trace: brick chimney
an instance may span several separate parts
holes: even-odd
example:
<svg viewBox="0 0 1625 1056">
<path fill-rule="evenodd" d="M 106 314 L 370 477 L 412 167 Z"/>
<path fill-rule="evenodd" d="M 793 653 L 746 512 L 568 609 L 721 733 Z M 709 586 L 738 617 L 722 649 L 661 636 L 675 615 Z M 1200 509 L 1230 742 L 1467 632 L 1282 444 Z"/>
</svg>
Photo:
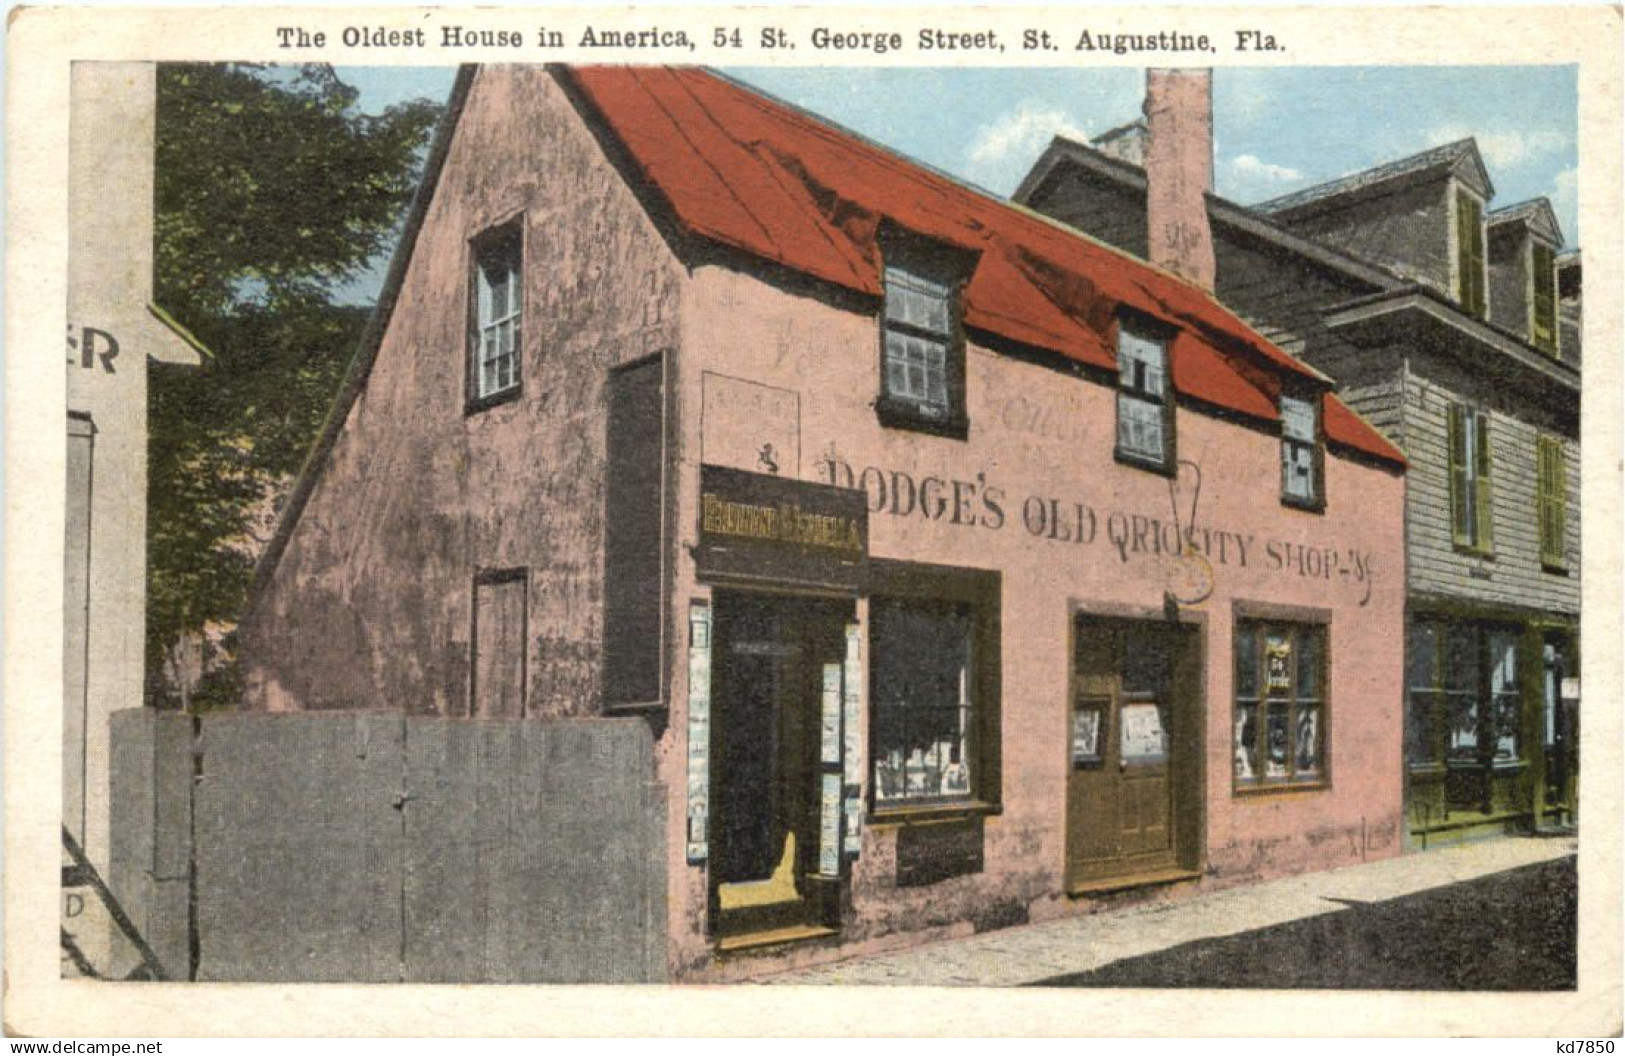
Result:
<svg viewBox="0 0 1625 1056">
<path fill-rule="evenodd" d="M 1211 292 L 1214 288 L 1216 264 L 1204 194 L 1212 189 L 1213 159 L 1211 69 L 1148 69 L 1144 109 L 1147 127 L 1143 162 L 1147 177 L 1148 256 L 1150 261 Z"/>
</svg>

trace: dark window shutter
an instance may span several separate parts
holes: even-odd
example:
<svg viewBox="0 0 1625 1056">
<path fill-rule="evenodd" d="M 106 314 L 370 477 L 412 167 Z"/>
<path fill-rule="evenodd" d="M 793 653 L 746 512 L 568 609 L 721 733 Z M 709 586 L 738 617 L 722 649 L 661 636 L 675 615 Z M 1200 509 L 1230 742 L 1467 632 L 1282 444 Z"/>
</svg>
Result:
<svg viewBox="0 0 1625 1056">
<path fill-rule="evenodd" d="M 1486 551 L 1493 550 L 1493 509 L 1492 460 L 1489 427 L 1489 416 L 1481 412 L 1475 416 L 1477 432 L 1476 442 L 1476 478 L 1474 492 L 1477 535 L 1476 543 L 1479 549 Z"/>
<path fill-rule="evenodd" d="M 1456 545 L 1469 545 L 1472 541 L 1466 530 L 1468 521 L 1466 505 L 1467 497 L 1467 483 L 1465 429 L 1463 409 L 1460 405 L 1453 404 L 1448 407 L 1448 470 L 1452 536 Z"/>
</svg>

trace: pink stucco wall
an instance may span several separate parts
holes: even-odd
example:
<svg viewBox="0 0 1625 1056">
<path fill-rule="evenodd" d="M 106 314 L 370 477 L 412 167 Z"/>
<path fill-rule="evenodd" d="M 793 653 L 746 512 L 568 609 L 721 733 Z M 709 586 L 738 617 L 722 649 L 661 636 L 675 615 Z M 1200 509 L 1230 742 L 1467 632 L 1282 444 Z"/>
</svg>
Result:
<svg viewBox="0 0 1625 1056">
<path fill-rule="evenodd" d="M 1168 479 L 1114 462 L 1115 397 L 1105 385 L 970 346 L 966 358 L 969 439 L 962 441 L 879 427 L 871 402 L 879 390 L 877 317 L 785 291 L 736 271 L 705 266 L 684 286 L 682 350 L 677 365 L 681 428 L 677 490 L 677 582 L 671 618 L 678 627 L 691 598 L 710 596 L 687 555 L 696 538 L 699 465 L 754 449 L 738 432 L 754 429 L 778 444 L 793 431 L 799 456 L 781 474 L 826 481 L 825 459 L 977 485 L 1004 506 L 1003 527 L 871 512 L 870 553 L 874 556 L 1002 572 L 1002 813 L 986 820 L 985 871 L 920 888 L 895 887 L 895 826 L 866 826 L 841 953 L 971 930 L 969 921 L 995 904 L 1021 906 L 1033 920 L 1092 909 L 1101 903 L 1062 896 L 1065 837 L 1070 607 L 1107 615 L 1160 615 L 1166 574 L 1156 553 L 1133 551 L 1134 517 L 1173 521 Z M 1198 526 L 1241 536 L 1213 555 L 1214 593 L 1186 617 L 1205 621 L 1205 864 L 1209 886 L 1392 855 L 1400 850 L 1403 603 L 1402 476 L 1328 454 L 1325 513 L 1307 513 L 1280 504 L 1278 437 L 1181 408 L 1177 421 L 1179 456 L 1201 465 Z M 1231 754 L 1231 634 L 1236 606 L 1248 604 L 1329 610 L 1329 788 L 1246 796 L 1233 794 Z M 704 933 L 705 869 L 684 862 L 681 795 L 673 795 L 670 823 L 670 964 L 678 978 L 727 978 L 835 956 L 830 950 L 795 949 L 722 962 L 712 959 Z M 794 392 L 797 420 L 705 425 L 698 412 L 720 375 Z M 1066 542 L 1035 536 L 1024 527 L 1022 509 L 1028 495 L 1086 506 L 1096 518 L 1093 542 Z M 662 775 L 669 789 L 683 788 L 686 682 L 680 662 L 673 665 L 672 722 L 662 746 Z M 1370 574 L 1306 576 L 1269 556 L 1299 546 L 1335 551 L 1343 568 L 1356 551 Z M 1110 539 L 1113 523 L 1126 524 L 1131 540 L 1122 553 Z M 1179 516 L 1188 523 L 1192 489 L 1181 487 Z"/>
<path fill-rule="evenodd" d="M 540 66 L 483 67 L 474 83 L 376 362 L 269 585 L 244 626 L 249 706 L 277 709 L 386 706 L 451 716 L 468 712 L 471 581 L 477 568 L 529 569 L 528 715 L 544 717 L 595 713 L 598 707 L 602 611 L 606 378 L 608 369 L 674 345 L 680 269 L 648 217 L 549 72 Z M 469 238 L 521 214 L 524 218 L 525 298 L 521 396 L 512 402 L 464 415 Z"/>
</svg>

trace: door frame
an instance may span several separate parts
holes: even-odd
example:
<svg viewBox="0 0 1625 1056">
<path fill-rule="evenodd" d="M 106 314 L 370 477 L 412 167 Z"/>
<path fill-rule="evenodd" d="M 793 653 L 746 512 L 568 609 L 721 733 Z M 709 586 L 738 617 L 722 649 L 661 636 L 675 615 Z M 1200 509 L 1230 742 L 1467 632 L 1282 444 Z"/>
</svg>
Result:
<svg viewBox="0 0 1625 1056">
<path fill-rule="evenodd" d="M 1061 873 L 1064 891 L 1071 895 L 1198 877 L 1206 867 L 1207 827 L 1209 711 L 1208 690 L 1208 614 L 1200 609 L 1168 609 L 1085 601 L 1074 598 L 1067 605 L 1065 703 L 1058 756 L 1065 769 L 1061 805 Z M 1176 654 L 1174 666 L 1187 668 L 1186 679 L 1175 679 L 1174 699 L 1170 701 L 1169 760 L 1170 816 L 1173 868 L 1149 874 L 1134 874 L 1076 881 L 1071 875 L 1071 849 L 1074 838 L 1070 810 L 1074 767 L 1071 749 L 1071 718 L 1078 690 L 1076 655 L 1080 623 L 1113 625 L 1146 624 L 1180 632 L 1186 639 L 1183 657 Z M 1114 728 L 1106 736 L 1119 736 Z M 1188 689 L 1179 689 L 1188 680 Z"/>
<path fill-rule="evenodd" d="M 712 661 L 711 741 L 707 753 L 713 767 L 720 758 L 719 745 L 727 710 L 719 694 L 727 680 L 720 673 L 727 660 L 722 651 L 729 637 L 722 628 L 728 607 L 754 600 L 761 603 L 821 604 L 844 613 L 842 642 L 845 627 L 858 622 L 858 596 L 848 592 L 765 585 L 740 585 L 731 583 L 713 588 L 710 600 L 713 621 L 711 637 Z M 802 871 L 799 863 L 816 854 L 816 846 L 804 845 L 798 833 L 796 856 L 798 880 L 810 882 L 812 889 L 804 891 L 801 901 L 809 926 L 835 931 L 844 923 L 846 894 L 850 881 L 850 864 L 844 854 L 840 856 L 840 876 L 833 880 L 819 876 L 815 871 Z M 710 776 L 707 808 L 712 836 L 705 877 L 707 934 L 715 939 L 724 937 L 724 921 L 719 899 L 720 881 L 715 863 L 716 841 L 722 834 L 717 817 L 717 785 L 715 772 Z M 819 717 L 819 701 L 809 701 L 809 729 L 816 739 Z M 808 768 L 807 778 L 817 785 L 821 769 L 816 763 Z M 810 793 L 814 803 L 817 799 L 816 787 Z"/>
</svg>

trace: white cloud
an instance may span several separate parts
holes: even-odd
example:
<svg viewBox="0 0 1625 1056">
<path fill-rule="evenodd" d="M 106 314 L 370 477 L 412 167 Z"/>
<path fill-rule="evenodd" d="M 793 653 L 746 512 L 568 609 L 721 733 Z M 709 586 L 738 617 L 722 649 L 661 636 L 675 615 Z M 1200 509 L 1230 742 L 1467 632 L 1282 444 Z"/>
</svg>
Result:
<svg viewBox="0 0 1625 1056">
<path fill-rule="evenodd" d="M 1233 159 L 1230 164 L 1238 178 L 1252 182 L 1287 182 L 1303 179 L 1302 171 L 1285 166 L 1266 162 L 1251 154 L 1243 154 Z"/>
<path fill-rule="evenodd" d="M 1020 103 L 1016 111 L 978 129 L 967 151 L 971 163 L 980 166 L 994 165 L 1017 157 L 1030 160 L 1057 134 L 1087 142 L 1091 134 L 1073 121 L 1064 111 L 1033 101 Z"/>
<path fill-rule="evenodd" d="M 1579 244 L 1578 219 L 1578 167 L 1571 166 L 1555 174 L 1549 197 L 1567 242 L 1570 246 Z"/>
<path fill-rule="evenodd" d="M 1434 130 L 1428 138 L 1436 145 L 1472 136 L 1475 140 L 1490 169 L 1510 168 L 1565 151 L 1571 147 L 1571 138 L 1568 134 L 1553 130 L 1472 130 L 1457 126 L 1444 126 Z"/>
<path fill-rule="evenodd" d="M 1086 143 L 1094 133 L 1074 120 L 1064 110 L 1036 100 L 1027 100 L 1018 105 L 1016 109 L 977 129 L 966 149 L 965 176 L 996 191 L 1007 191 L 1028 170 L 1055 135 L 1062 135 Z"/>
</svg>

